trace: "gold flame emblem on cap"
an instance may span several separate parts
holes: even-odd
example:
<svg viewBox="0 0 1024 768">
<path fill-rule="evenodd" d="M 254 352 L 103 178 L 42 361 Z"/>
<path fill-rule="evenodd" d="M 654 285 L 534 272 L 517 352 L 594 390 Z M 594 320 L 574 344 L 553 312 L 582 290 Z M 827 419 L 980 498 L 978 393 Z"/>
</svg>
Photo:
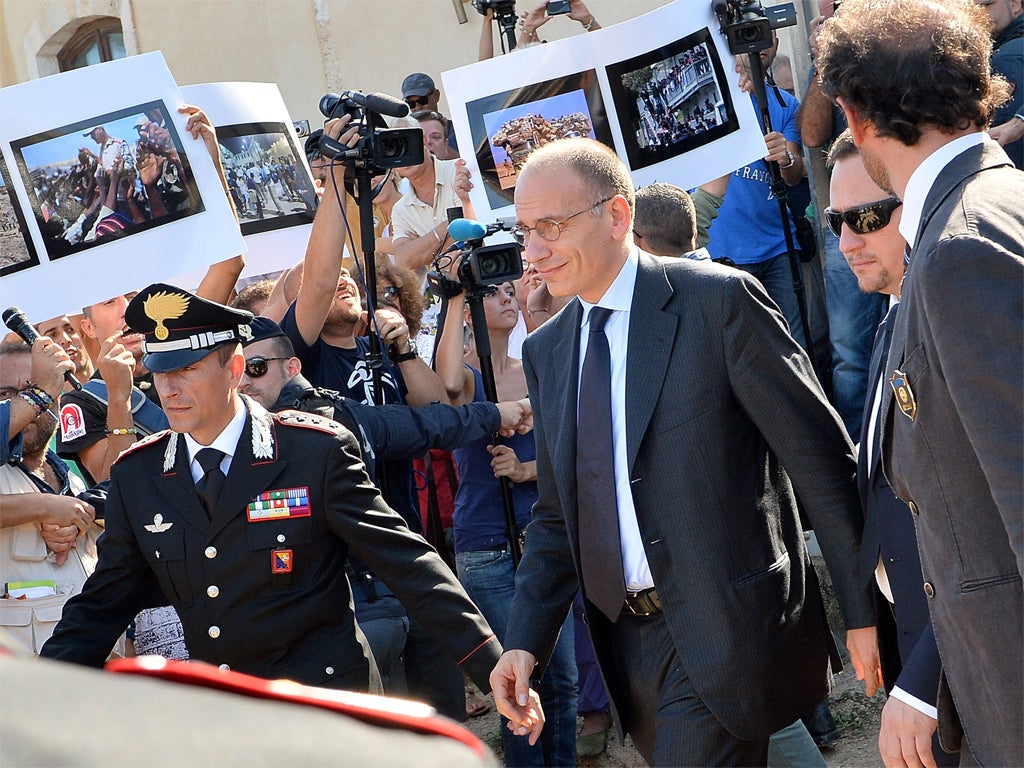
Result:
<svg viewBox="0 0 1024 768">
<path fill-rule="evenodd" d="M 155 335 L 158 340 L 163 341 L 168 338 L 169 332 L 163 322 L 180 318 L 186 311 L 189 305 L 190 297 L 182 294 L 159 291 L 143 301 L 143 308 L 145 315 L 156 322 Z"/>
</svg>

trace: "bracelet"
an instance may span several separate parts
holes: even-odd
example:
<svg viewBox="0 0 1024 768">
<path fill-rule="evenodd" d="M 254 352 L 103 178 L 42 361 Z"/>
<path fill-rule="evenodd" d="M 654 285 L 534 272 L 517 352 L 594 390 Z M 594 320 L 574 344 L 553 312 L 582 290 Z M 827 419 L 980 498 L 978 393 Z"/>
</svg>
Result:
<svg viewBox="0 0 1024 768">
<path fill-rule="evenodd" d="M 443 244 L 443 242 L 437 231 L 435 226 L 432 230 L 432 231 L 439 244 Z"/>
<path fill-rule="evenodd" d="M 113 436 L 128 435 L 138 435 L 138 430 L 135 426 L 128 428 L 118 428 L 105 430 L 105 434 Z"/>
<path fill-rule="evenodd" d="M 34 409 L 37 416 L 41 415 L 48 408 L 34 394 L 34 393 L 28 390 L 18 392 L 18 396 L 30 404 Z"/>
<path fill-rule="evenodd" d="M 595 19 L 593 15 L 591 15 L 590 19 L 587 24 L 583 25 L 584 30 L 589 32 L 591 29 L 595 21 Z"/>
</svg>

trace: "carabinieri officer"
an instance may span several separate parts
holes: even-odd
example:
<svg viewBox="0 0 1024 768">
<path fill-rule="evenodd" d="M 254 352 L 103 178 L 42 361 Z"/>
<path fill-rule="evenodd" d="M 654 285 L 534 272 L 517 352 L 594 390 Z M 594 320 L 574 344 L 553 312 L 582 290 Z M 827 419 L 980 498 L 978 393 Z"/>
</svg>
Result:
<svg viewBox="0 0 1024 768">
<path fill-rule="evenodd" d="M 364 636 L 355 622 L 344 564 L 350 551 L 370 566 L 418 620 L 484 691 L 502 649 L 487 623 L 438 554 L 387 506 L 366 475 L 355 436 L 334 421 L 295 412 L 272 414 L 237 392 L 244 365 L 239 343 L 250 336 L 251 314 L 198 298 L 179 288 L 157 283 L 140 292 L 126 309 L 126 324 L 145 335 L 143 362 L 153 375 L 171 427 L 133 445 L 114 464 L 98 565 L 79 595 L 70 601 L 42 656 L 101 666 L 117 639 L 141 608 L 171 603 L 179 613 L 191 658 L 266 678 L 290 678 L 301 683 L 354 690 L 379 690 Z"/>
</svg>

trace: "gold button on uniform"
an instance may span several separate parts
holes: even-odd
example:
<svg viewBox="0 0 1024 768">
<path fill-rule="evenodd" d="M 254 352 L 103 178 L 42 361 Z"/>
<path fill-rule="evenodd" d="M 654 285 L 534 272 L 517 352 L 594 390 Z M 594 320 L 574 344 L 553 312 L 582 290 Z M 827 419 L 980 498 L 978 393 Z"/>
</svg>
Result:
<svg viewBox="0 0 1024 768">
<path fill-rule="evenodd" d="M 919 516 L 919 509 L 914 501 L 908 502 L 908 506 L 913 516 Z"/>
<path fill-rule="evenodd" d="M 205 553 L 206 558 L 211 559 L 215 558 L 217 555 L 217 550 L 214 546 L 210 546 L 205 549 L 204 555 Z"/>
<path fill-rule="evenodd" d="M 924 591 L 927 597 L 931 598 L 935 596 L 935 591 L 933 585 L 929 582 L 925 582 L 923 586 Z"/>
<path fill-rule="evenodd" d="M 219 587 L 215 585 L 210 585 L 207 589 L 207 595 L 211 598 L 215 598 L 219 596 Z"/>
<path fill-rule="evenodd" d="M 211 638 L 215 639 L 219 637 L 221 632 L 219 626 L 213 625 L 208 630 L 208 634 Z"/>
</svg>

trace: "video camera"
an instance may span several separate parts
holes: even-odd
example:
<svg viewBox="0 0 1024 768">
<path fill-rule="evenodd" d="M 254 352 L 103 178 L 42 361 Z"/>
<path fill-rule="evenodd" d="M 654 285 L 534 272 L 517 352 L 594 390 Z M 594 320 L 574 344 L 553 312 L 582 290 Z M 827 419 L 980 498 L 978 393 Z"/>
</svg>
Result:
<svg viewBox="0 0 1024 768">
<path fill-rule="evenodd" d="M 351 125 L 359 125 L 360 139 L 355 147 L 349 147 L 325 135 L 319 137 L 319 150 L 323 156 L 331 159 L 340 158 L 347 165 L 359 168 L 369 168 L 375 173 L 382 173 L 393 168 L 420 165 L 424 159 L 424 149 L 422 131 L 417 128 L 388 129 L 382 115 L 405 118 L 409 113 L 409 107 L 405 102 L 383 94 L 364 94 L 358 91 L 346 91 L 340 94 L 327 93 L 321 99 L 318 107 L 327 120 L 349 114 L 352 119 Z"/>
<path fill-rule="evenodd" d="M 488 10 L 492 11 L 494 19 L 498 24 L 505 36 L 507 43 L 507 50 L 512 51 L 516 46 L 516 36 L 515 31 L 517 20 L 514 0 L 472 0 L 473 7 L 482 15 L 486 16 Z"/>
<path fill-rule="evenodd" d="M 760 0 L 714 0 L 713 9 L 720 23 L 720 31 L 726 35 L 730 51 L 734 55 L 759 52 L 770 49 L 773 45 L 772 30 L 796 25 L 796 11 L 793 3 L 782 4 L 765 9 Z"/>
<path fill-rule="evenodd" d="M 449 235 L 457 242 L 445 254 L 458 249 L 458 255 L 451 257 L 460 260 L 457 270 L 458 282 L 451 280 L 443 273 L 435 261 L 435 269 L 427 273 L 428 288 L 433 295 L 446 300 L 458 295 L 464 291 L 472 295 L 489 294 L 497 285 L 519 279 L 522 275 L 522 259 L 520 246 L 516 242 L 487 246 L 483 245 L 484 239 L 500 231 L 511 231 L 516 226 L 513 219 L 501 219 L 489 226 L 470 219 L 455 219 L 448 226 Z"/>
</svg>

